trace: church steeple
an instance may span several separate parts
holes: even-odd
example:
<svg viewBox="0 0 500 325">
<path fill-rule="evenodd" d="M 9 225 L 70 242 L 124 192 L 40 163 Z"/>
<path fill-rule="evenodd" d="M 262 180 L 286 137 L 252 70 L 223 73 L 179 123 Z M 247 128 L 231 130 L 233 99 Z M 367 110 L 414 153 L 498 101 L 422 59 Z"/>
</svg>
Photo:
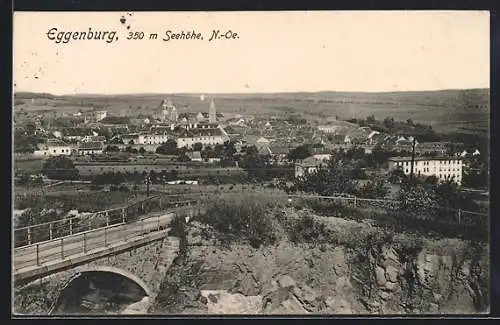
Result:
<svg viewBox="0 0 500 325">
<path fill-rule="evenodd" d="M 209 123 L 216 123 L 216 108 L 214 100 L 212 99 L 210 104 L 209 111 Z"/>
</svg>

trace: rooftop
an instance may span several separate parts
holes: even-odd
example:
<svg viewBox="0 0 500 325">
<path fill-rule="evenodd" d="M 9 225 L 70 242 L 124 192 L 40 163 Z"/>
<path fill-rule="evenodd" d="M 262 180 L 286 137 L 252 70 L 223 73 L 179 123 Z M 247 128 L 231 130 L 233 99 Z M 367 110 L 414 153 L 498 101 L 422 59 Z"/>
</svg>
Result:
<svg viewBox="0 0 500 325">
<path fill-rule="evenodd" d="M 79 150 L 99 150 L 103 148 L 104 144 L 101 142 L 95 141 L 91 141 L 93 142 L 80 143 L 78 147 Z"/>
<path fill-rule="evenodd" d="M 448 156 L 446 157 L 442 156 L 440 157 L 415 157 L 414 160 L 417 161 L 433 161 L 452 160 L 463 160 L 463 158 L 462 157 Z M 411 161 L 412 158 L 410 157 L 390 157 L 389 160 L 398 162 L 401 161 Z"/>
<path fill-rule="evenodd" d="M 223 135 L 222 131 L 218 128 L 211 128 L 203 129 L 195 128 L 197 129 L 193 129 L 185 130 L 180 136 L 180 138 L 190 138 L 194 137 L 213 136 L 221 136 Z"/>
<path fill-rule="evenodd" d="M 304 159 L 300 162 L 295 165 L 297 165 L 303 167 L 314 167 L 319 166 L 325 164 L 326 161 L 324 160 L 318 159 L 312 156 Z"/>
</svg>

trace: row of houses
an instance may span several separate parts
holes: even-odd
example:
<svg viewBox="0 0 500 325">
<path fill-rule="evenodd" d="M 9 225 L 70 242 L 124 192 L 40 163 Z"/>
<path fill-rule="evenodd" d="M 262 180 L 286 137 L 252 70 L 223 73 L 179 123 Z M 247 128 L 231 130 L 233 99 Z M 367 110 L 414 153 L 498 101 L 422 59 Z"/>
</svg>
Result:
<svg viewBox="0 0 500 325">
<path fill-rule="evenodd" d="M 177 148 L 186 148 L 191 149 L 195 143 L 201 143 L 203 147 L 210 146 L 214 146 L 218 144 L 223 144 L 230 139 L 229 135 L 227 133 L 220 125 L 213 123 L 193 123 L 182 127 L 174 125 L 166 126 L 152 126 L 149 130 L 139 133 L 128 134 L 121 136 L 121 138 L 125 144 L 138 144 L 159 145 L 166 142 L 170 139 L 175 139 L 177 143 Z"/>
<path fill-rule="evenodd" d="M 46 158 L 54 156 L 61 156 L 59 155 L 67 156 L 74 155 L 74 154 L 82 156 L 87 155 L 102 154 L 104 149 L 104 142 L 100 141 L 91 141 L 81 142 L 76 145 L 71 145 L 57 139 L 49 139 L 45 145 L 41 145 L 39 149 L 34 151 L 33 156 L 40 158 Z"/>
</svg>

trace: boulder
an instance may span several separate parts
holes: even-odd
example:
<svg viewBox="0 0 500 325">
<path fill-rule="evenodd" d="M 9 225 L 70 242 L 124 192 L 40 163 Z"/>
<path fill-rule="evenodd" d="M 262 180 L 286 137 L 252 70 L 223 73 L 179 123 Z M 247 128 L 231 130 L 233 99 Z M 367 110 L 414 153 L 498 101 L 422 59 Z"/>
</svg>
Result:
<svg viewBox="0 0 500 325">
<path fill-rule="evenodd" d="M 278 283 L 281 288 L 293 287 L 296 286 L 296 281 L 291 278 L 291 277 L 287 275 L 283 275 L 278 279 Z"/>
<path fill-rule="evenodd" d="M 384 269 L 379 266 L 376 266 L 375 269 L 376 280 L 378 285 L 381 286 L 385 286 L 387 281 L 385 277 L 385 273 Z"/>
<path fill-rule="evenodd" d="M 352 314 L 354 313 L 349 302 L 341 298 L 333 297 L 327 297 L 325 303 L 327 307 L 327 309 L 323 312 L 327 313 L 336 314 Z"/>
<path fill-rule="evenodd" d="M 390 265 L 386 267 L 385 274 L 386 278 L 391 282 L 395 282 L 394 283 L 398 281 L 399 271 L 398 269 Z"/>
<path fill-rule="evenodd" d="M 380 291 L 379 296 L 382 298 L 380 299 L 386 300 L 386 301 L 390 299 L 392 295 L 390 292 L 382 291 Z"/>
<path fill-rule="evenodd" d="M 440 312 L 439 311 L 439 305 L 434 303 L 430 303 L 428 308 L 429 312 L 434 313 Z"/>
<path fill-rule="evenodd" d="M 261 288 L 254 280 L 251 276 L 251 275 L 247 273 L 248 274 L 242 274 L 240 278 L 235 284 L 233 288 L 231 289 L 231 293 L 240 293 L 246 296 L 255 296 L 260 294 L 261 292 Z"/>
<path fill-rule="evenodd" d="M 211 301 L 209 302 L 216 303 L 217 303 L 218 299 L 217 296 L 211 293 L 206 297 Z"/>
<path fill-rule="evenodd" d="M 394 291 L 398 285 L 398 283 L 394 282 L 392 282 L 388 281 L 385 285 L 385 289 L 389 291 Z"/>
<path fill-rule="evenodd" d="M 384 246 L 382 249 L 382 255 L 385 260 L 390 261 L 394 263 L 399 264 L 399 259 L 397 254 L 395 250 L 391 247 Z"/>
<path fill-rule="evenodd" d="M 310 287 L 306 285 L 304 285 L 299 288 L 300 287 L 294 287 L 293 289 L 293 293 L 296 298 L 303 304 L 304 308 L 308 309 L 309 311 L 313 311 L 317 306 L 317 300 L 318 296 L 314 290 Z"/>
</svg>

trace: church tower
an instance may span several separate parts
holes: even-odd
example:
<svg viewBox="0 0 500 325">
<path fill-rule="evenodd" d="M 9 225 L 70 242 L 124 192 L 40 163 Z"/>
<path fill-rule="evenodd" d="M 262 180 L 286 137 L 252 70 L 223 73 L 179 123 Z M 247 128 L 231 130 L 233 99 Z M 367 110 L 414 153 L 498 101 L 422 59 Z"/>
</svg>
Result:
<svg viewBox="0 0 500 325">
<path fill-rule="evenodd" d="M 172 104 L 172 109 L 170 115 L 170 121 L 173 123 L 177 123 L 178 117 L 178 113 L 175 106 L 173 105 Z"/>
<path fill-rule="evenodd" d="M 163 100 L 162 103 L 162 110 L 160 118 L 161 122 L 166 122 L 168 119 L 168 105 L 166 100 Z"/>
<path fill-rule="evenodd" d="M 209 111 L 209 123 L 216 123 L 216 107 L 213 99 L 212 99 L 210 104 Z"/>
</svg>

